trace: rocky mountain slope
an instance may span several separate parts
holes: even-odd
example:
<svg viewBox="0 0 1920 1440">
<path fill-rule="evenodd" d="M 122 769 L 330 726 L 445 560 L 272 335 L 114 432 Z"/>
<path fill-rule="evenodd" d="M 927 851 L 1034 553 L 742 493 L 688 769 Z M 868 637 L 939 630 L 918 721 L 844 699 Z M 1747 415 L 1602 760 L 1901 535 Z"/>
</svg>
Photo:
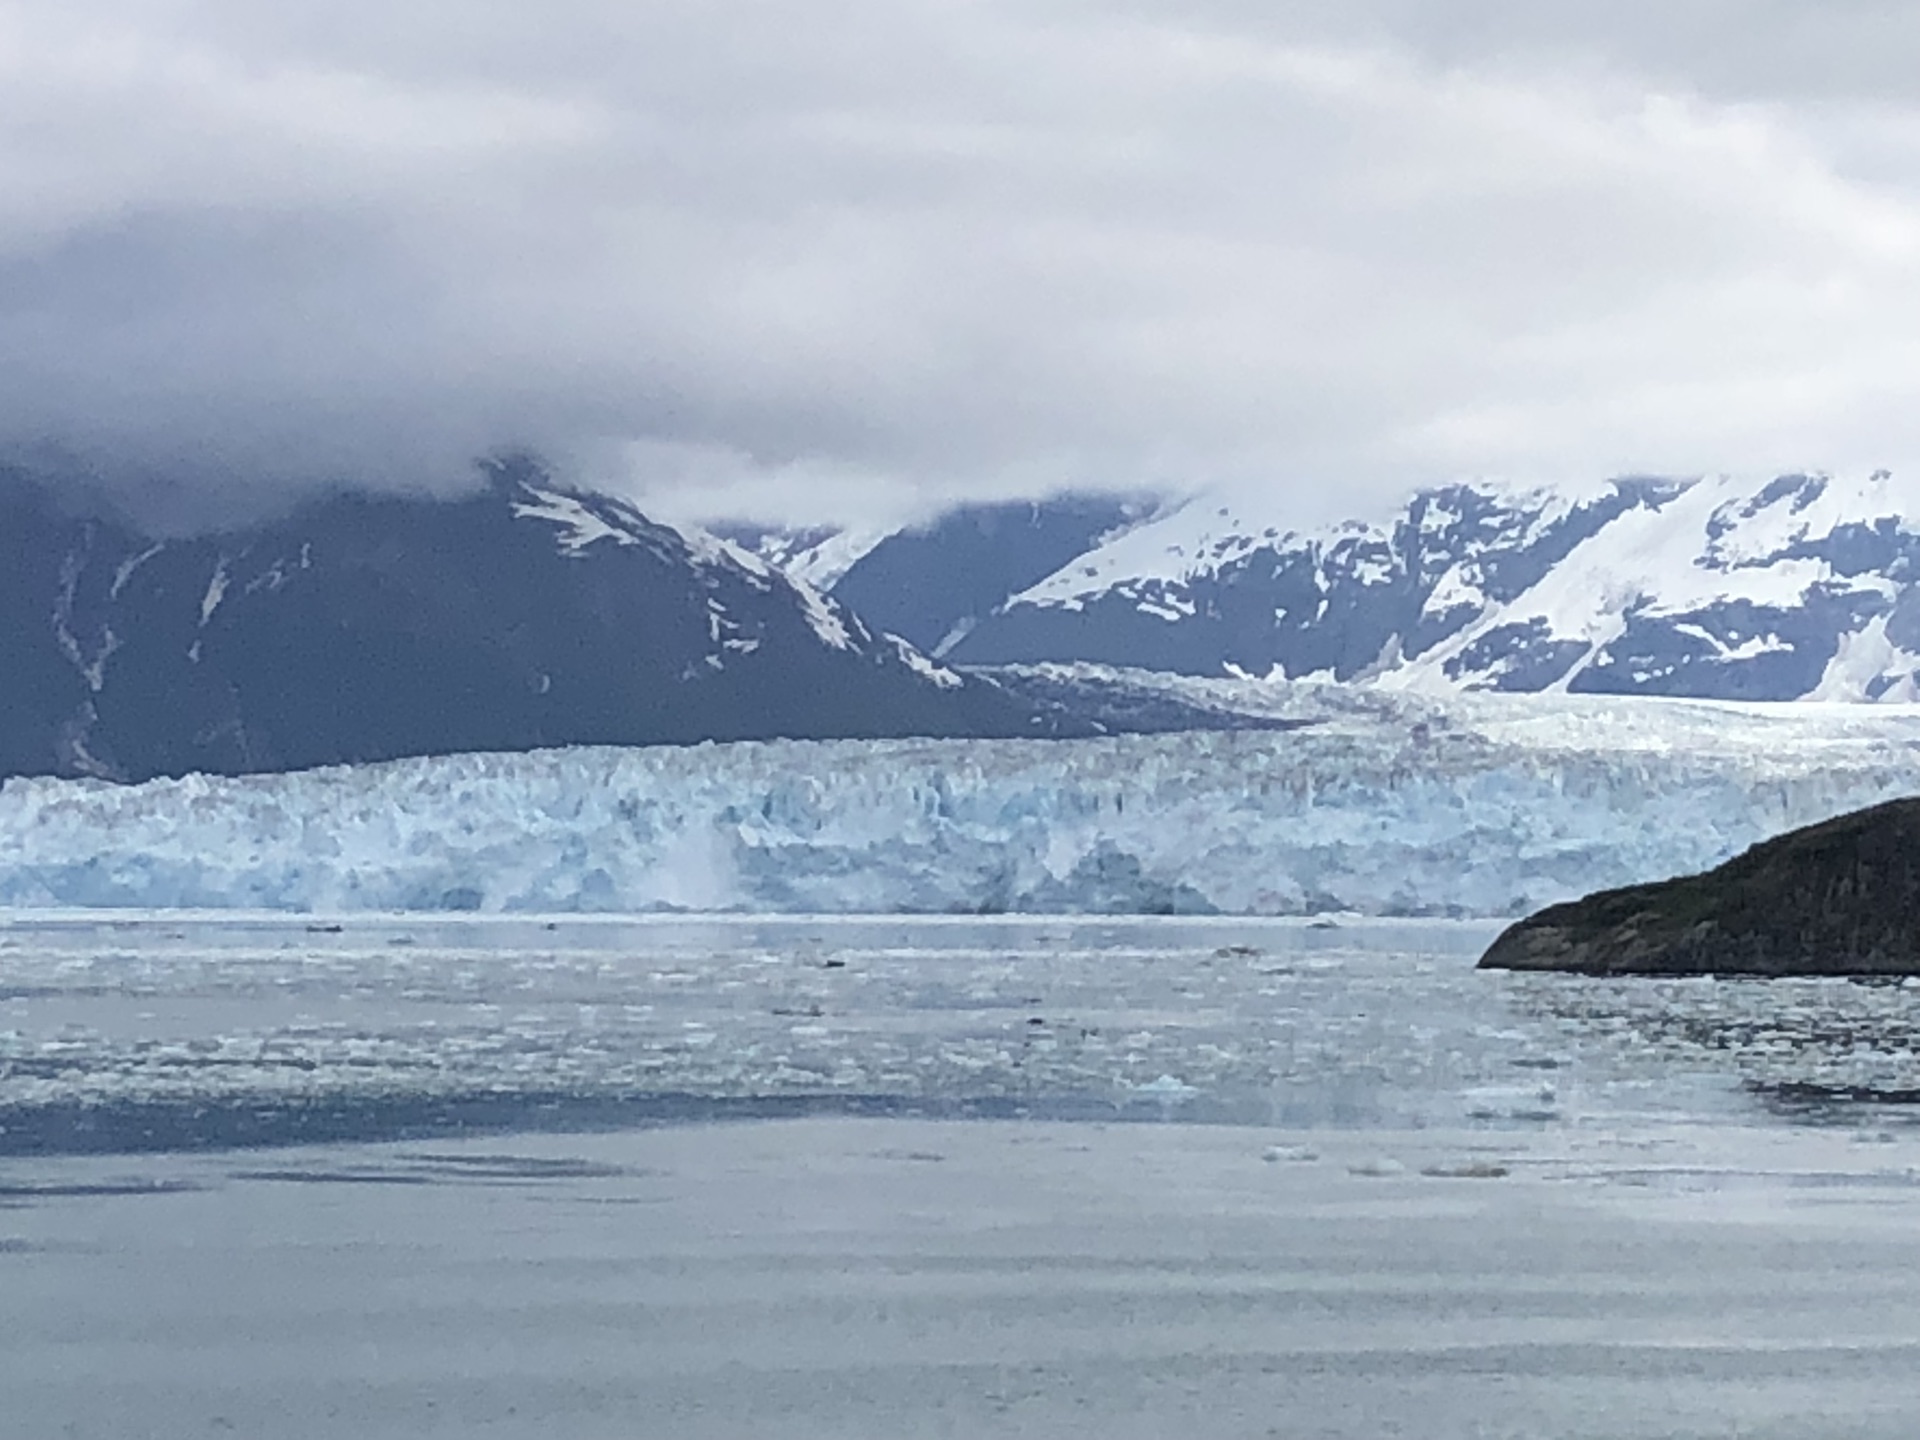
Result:
<svg viewBox="0 0 1920 1440">
<path fill-rule="evenodd" d="M 906 643 L 874 631 L 841 604 L 713 537 L 656 524 L 620 501 L 565 490 L 528 462 L 496 464 L 484 491 L 451 501 L 342 493 L 267 523 L 191 539 L 154 539 L 121 522 L 73 512 L 49 489 L 0 477 L 0 773 L 94 775 L 128 780 L 198 770 L 234 773 L 460 751 L 725 739 L 1074 733 L 1076 722 L 934 664 Z"/>
<path fill-rule="evenodd" d="M 824 529 L 788 531 L 735 527 L 720 530 L 772 564 L 830 590 L 876 628 L 900 636 L 937 658 L 956 649 L 974 629 L 1017 595 L 1151 517 L 1158 505 L 1150 499 L 1103 494 L 1070 494 L 1046 500 L 962 505 L 920 525 L 892 529 Z"/>
</svg>

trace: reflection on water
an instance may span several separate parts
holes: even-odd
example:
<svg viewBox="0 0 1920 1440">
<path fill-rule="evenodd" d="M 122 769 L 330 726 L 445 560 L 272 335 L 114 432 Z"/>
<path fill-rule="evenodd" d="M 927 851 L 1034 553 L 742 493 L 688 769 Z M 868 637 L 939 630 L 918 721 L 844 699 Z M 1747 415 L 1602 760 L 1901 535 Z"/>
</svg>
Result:
<svg viewBox="0 0 1920 1440">
<path fill-rule="evenodd" d="M 1656 1078 L 1684 1069 L 1735 1080 L 1778 1113 L 1804 1119 L 1858 1119 L 1857 1104 L 1912 1104 L 1920 1100 L 1920 983 L 1895 979 L 1767 979 L 1748 977 L 1632 980 L 1532 975 L 1512 978 L 1509 994 L 1518 1010 L 1538 1023 L 1560 1027 L 1579 1037 L 1584 1049 L 1622 1071 L 1636 1069 Z"/>
<path fill-rule="evenodd" d="M 1429 922 L 777 920 L 575 921 L 361 918 L 340 922 L 168 918 L 21 920 L 0 924 L 0 1154 L 151 1151 L 823 1113 L 1245 1122 L 1295 1127 L 1470 1124 L 1491 1128 L 1594 1124 L 1625 1115 L 1767 1120 L 1853 1114 L 1848 1103 L 1920 1097 L 1920 992 L 1899 985 L 1793 981 L 1625 980 L 1484 974 L 1471 968 L 1494 926 Z M 417 1183 L 405 1168 L 367 1183 Z"/>
</svg>

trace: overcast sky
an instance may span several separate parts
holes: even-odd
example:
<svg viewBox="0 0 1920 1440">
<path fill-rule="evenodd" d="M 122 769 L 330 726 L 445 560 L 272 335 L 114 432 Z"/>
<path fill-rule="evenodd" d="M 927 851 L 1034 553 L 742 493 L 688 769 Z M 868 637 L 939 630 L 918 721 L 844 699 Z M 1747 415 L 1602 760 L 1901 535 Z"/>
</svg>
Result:
<svg viewBox="0 0 1920 1440">
<path fill-rule="evenodd" d="M 1920 465 L 1920 6 L 1840 0 L 1664 0 L 1660 3 L 1436 0 L 730 0 L 0 0 L 0 442 L 186 474 L 238 474 L 263 487 L 339 477 L 442 486 L 490 447 L 529 444 L 673 510 L 877 517 L 951 498 L 1078 486 L 1231 485 L 1309 520 L 1459 475 L 1582 481 L 1615 474 Z"/>
</svg>

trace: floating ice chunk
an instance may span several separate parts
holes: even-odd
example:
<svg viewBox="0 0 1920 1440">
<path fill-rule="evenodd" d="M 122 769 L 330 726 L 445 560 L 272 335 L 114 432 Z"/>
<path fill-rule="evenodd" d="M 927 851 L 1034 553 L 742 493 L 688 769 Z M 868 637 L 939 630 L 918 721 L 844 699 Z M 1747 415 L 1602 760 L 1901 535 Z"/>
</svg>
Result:
<svg viewBox="0 0 1920 1440">
<path fill-rule="evenodd" d="M 1463 1093 L 1469 1118 L 1479 1120 L 1547 1121 L 1559 1118 L 1557 1089 L 1549 1085 L 1533 1087 L 1484 1086 L 1471 1088 Z"/>
<path fill-rule="evenodd" d="M 1266 1148 L 1262 1153 L 1262 1160 L 1269 1163 L 1288 1162 L 1310 1162 L 1319 1159 L 1318 1152 L 1307 1146 L 1301 1145 L 1274 1145 Z"/>
<path fill-rule="evenodd" d="M 1196 1088 L 1169 1074 L 1162 1074 L 1153 1081 L 1134 1087 L 1134 1093 L 1141 1095 L 1168 1098 L 1183 1098 L 1197 1093 Z"/>
</svg>

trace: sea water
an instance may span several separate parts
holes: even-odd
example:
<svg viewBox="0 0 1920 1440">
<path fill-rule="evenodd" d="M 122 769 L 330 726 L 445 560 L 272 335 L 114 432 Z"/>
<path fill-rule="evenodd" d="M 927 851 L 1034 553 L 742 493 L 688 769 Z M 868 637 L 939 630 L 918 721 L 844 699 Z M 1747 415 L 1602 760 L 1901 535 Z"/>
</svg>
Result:
<svg viewBox="0 0 1920 1440">
<path fill-rule="evenodd" d="M 0 931 L 0 1435 L 1286 1435 L 1910 1435 L 1920 1412 L 1920 1139 L 1906 1120 L 1920 1087 L 1920 996 L 1897 983 L 1595 980 L 1476 972 L 1493 925 L 1364 921 L 341 918 L 15 915 Z"/>
</svg>

